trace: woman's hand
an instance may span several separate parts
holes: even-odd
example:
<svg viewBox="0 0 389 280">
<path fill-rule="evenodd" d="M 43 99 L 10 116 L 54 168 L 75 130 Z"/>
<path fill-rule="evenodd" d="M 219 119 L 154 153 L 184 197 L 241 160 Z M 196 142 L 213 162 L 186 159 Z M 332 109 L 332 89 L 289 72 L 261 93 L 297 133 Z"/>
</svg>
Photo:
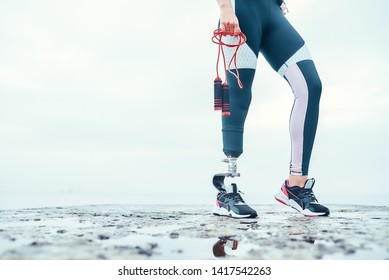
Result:
<svg viewBox="0 0 389 280">
<path fill-rule="evenodd" d="M 224 31 L 234 33 L 238 33 L 242 30 L 240 30 L 238 18 L 236 16 L 232 7 L 231 0 L 218 0 L 218 2 L 220 10 L 220 27 L 222 31 Z"/>
</svg>

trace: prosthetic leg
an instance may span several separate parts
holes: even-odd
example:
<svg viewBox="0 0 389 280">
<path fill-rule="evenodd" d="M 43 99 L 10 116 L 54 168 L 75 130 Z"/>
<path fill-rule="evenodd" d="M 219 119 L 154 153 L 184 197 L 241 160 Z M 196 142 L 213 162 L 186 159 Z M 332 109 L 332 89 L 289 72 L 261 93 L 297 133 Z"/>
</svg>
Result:
<svg viewBox="0 0 389 280">
<path fill-rule="evenodd" d="M 240 177 L 240 173 L 237 173 L 237 158 L 235 157 L 228 157 L 222 161 L 228 164 L 228 172 L 226 173 L 219 173 L 214 175 L 213 178 L 213 184 L 215 188 L 219 191 L 226 191 L 226 187 L 224 183 L 225 178 L 228 177 L 234 178 L 235 177 Z"/>
</svg>

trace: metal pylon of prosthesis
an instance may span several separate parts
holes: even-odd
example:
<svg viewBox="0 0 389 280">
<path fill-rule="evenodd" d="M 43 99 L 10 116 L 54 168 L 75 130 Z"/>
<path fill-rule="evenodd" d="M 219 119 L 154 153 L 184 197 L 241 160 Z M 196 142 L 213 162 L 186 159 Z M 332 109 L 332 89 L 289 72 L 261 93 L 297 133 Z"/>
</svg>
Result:
<svg viewBox="0 0 389 280">
<path fill-rule="evenodd" d="M 237 173 L 237 158 L 231 157 L 227 157 L 227 158 L 222 160 L 222 162 L 224 162 L 228 164 L 228 172 L 226 173 L 219 173 L 214 175 L 213 178 L 213 183 L 214 187 L 220 191 L 226 191 L 226 187 L 224 183 L 224 179 L 227 177 L 231 177 L 232 178 L 236 177 L 240 177 L 240 173 Z"/>
</svg>

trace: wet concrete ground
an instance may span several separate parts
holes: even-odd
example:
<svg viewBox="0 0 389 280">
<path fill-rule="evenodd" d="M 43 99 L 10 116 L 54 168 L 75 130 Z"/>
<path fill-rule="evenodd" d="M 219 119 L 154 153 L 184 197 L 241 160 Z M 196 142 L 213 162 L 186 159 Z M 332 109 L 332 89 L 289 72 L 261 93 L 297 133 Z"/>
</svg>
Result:
<svg viewBox="0 0 389 280">
<path fill-rule="evenodd" d="M 232 259 L 263 259 L 278 260 L 301 259 L 366 259 L 389 260 L 389 207 L 349 205 L 330 205 L 331 213 L 329 217 L 308 218 L 289 208 L 281 205 L 253 205 L 259 214 L 259 218 L 239 220 L 211 215 L 212 206 L 160 206 L 97 205 L 93 206 L 47 208 L 0 211 L 0 259 L 89 259 L 184 259 L 195 260 L 225 258 Z"/>
</svg>

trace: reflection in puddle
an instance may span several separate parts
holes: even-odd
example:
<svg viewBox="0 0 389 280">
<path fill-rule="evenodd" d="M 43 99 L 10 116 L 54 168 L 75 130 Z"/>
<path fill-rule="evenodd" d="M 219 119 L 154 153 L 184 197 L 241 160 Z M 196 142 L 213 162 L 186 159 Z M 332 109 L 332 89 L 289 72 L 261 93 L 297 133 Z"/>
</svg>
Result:
<svg viewBox="0 0 389 280">
<path fill-rule="evenodd" d="M 254 251 L 260 252 L 260 246 L 252 243 L 247 237 L 248 236 L 223 236 L 219 237 L 217 241 L 213 244 L 212 248 L 213 256 L 217 258 L 227 258 L 232 259 L 236 258 L 241 259 L 249 259 L 253 257 L 251 253 Z"/>
<path fill-rule="evenodd" d="M 232 236 L 222 236 L 224 237 L 219 237 L 218 241 L 213 245 L 213 253 L 215 257 L 224 257 L 228 255 L 229 256 L 234 255 L 229 252 L 237 250 L 239 241 Z"/>
</svg>

